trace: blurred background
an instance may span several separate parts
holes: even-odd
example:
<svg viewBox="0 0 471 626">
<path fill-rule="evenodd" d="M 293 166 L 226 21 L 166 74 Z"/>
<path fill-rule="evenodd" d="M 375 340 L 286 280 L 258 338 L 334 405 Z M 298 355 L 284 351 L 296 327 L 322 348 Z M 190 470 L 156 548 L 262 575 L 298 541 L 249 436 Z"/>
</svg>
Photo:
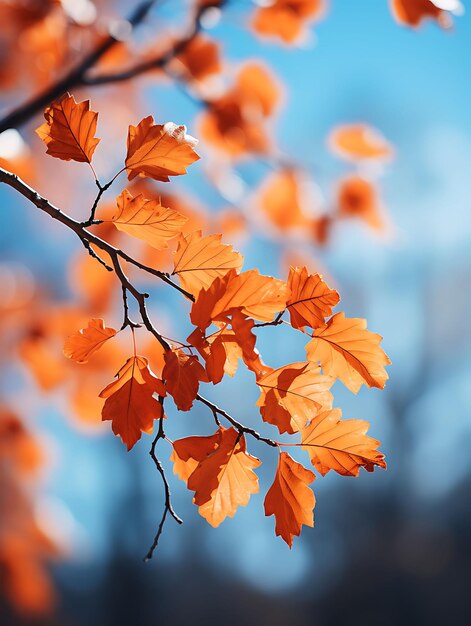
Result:
<svg viewBox="0 0 471 626">
<path fill-rule="evenodd" d="M 260 443 L 249 441 L 250 452 L 262 459 L 260 492 L 215 530 L 198 515 L 189 491 L 173 474 L 165 441 L 160 453 L 171 482 L 174 507 L 185 521 L 179 528 L 170 518 L 153 561 L 141 561 L 154 537 L 163 504 L 162 486 L 148 453 L 151 439 L 146 435 L 130 453 L 100 420 L 100 402 L 93 400 L 116 371 L 98 361 L 86 371 L 63 361 L 62 340 L 91 316 L 104 317 L 111 327 L 121 324 L 120 294 L 72 235 L 11 190 L 0 188 L 1 372 L 2 423 L 0 453 L 6 458 L 12 449 L 11 431 L 21 432 L 26 450 L 21 487 L 10 485 L 6 469 L 1 479 L 0 513 L 4 519 L 23 510 L 35 541 L 11 543 L 10 530 L 0 532 L 0 578 L 6 590 L 0 604 L 1 625 L 222 624 L 366 625 L 471 623 L 467 593 L 471 562 L 471 454 L 469 327 L 471 152 L 470 80 L 471 24 L 469 15 L 458 16 L 449 30 L 428 19 L 416 30 L 396 21 L 386 0 L 331 1 L 324 14 L 305 24 L 294 45 L 254 30 L 255 3 L 235 0 L 203 12 L 204 35 L 217 44 L 220 68 L 201 77 L 182 62 L 123 82 L 72 89 L 77 100 L 90 98 L 99 115 L 99 145 L 94 163 L 102 181 L 121 168 L 128 125 L 151 113 L 158 122 L 184 123 L 198 140 L 201 159 L 183 178 L 152 188 L 207 233 L 218 232 L 246 256 L 244 267 L 285 278 L 290 263 L 306 264 L 340 292 L 346 316 L 368 318 L 368 328 L 384 336 L 383 347 L 392 360 L 386 390 L 362 389 L 355 397 L 338 381 L 333 392 L 346 417 L 370 420 L 370 435 L 381 440 L 389 468 L 349 480 L 332 474 L 316 480 L 315 529 L 305 528 L 290 550 L 274 533 L 274 520 L 263 516 L 263 499 L 272 479 L 277 456 Z M 52 82 L 109 28 L 125 41 L 100 62 L 95 75 L 120 72 L 140 58 L 153 58 L 191 28 L 194 6 L 186 2 L 157 2 L 131 38 L 122 19 L 136 3 L 111 2 L 39 3 L 46 13 L 30 22 L 15 17 L 19 2 L 2 2 L 2 73 L 2 112 L 7 113 Z M 95 194 L 94 181 L 86 165 L 50 159 L 33 131 L 43 120 L 39 113 L 0 136 L 0 162 L 78 219 L 85 219 Z M 207 100 L 219 102 L 232 88 L 245 62 L 261 64 L 276 87 L 276 97 L 264 83 L 255 124 L 263 126 L 264 140 L 223 145 L 209 129 Z M 259 394 L 250 373 L 241 371 L 205 394 L 243 422 L 274 436 L 272 426 L 262 424 L 255 403 Z M 167 335 L 184 339 L 190 332 L 185 302 L 164 287 L 145 279 L 152 316 Z M 368 124 L 394 155 L 386 159 L 355 158 L 332 149 L 332 132 L 346 124 Z M 304 359 L 303 338 L 282 329 L 260 329 L 257 344 L 266 362 L 274 367 Z M 185 413 L 169 410 L 167 430 L 169 438 L 213 432 L 212 415 L 200 405 Z M 363 213 L 349 215 L 339 193 L 346 176 L 368 181 L 375 196 Z M 128 249 L 162 268 L 170 259 L 131 243 Z M 104 213 L 124 186 L 124 177 L 105 197 Z M 288 171 L 297 179 L 278 190 L 275 182 Z M 49 42 L 60 31 L 71 47 L 63 58 L 64 41 Z M 138 350 L 152 350 L 143 332 Z M 57 22 L 32 32 L 46 18 Z M 285 201 L 279 210 L 272 195 Z"/>
</svg>

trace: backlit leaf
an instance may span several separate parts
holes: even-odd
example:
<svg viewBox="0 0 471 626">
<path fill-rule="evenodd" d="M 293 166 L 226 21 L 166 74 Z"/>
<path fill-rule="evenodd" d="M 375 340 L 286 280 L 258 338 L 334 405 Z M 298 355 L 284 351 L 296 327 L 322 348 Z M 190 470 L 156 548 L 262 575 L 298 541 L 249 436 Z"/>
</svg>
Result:
<svg viewBox="0 0 471 626">
<path fill-rule="evenodd" d="M 96 351 L 109 339 L 116 335 L 117 331 L 115 329 L 106 327 L 103 319 L 91 319 L 88 323 L 87 327 L 76 332 L 67 339 L 64 346 L 64 355 L 78 363 L 87 363 L 90 356 Z"/>
<path fill-rule="evenodd" d="M 333 470 L 342 475 L 349 476 L 358 476 L 360 467 L 364 467 L 368 472 L 372 472 L 376 466 L 386 468 L 383 454 L 377 451 L 380 442 L 366 435 L 369 425 L 367 421 L 359 420 L 341 420 L 341 409 L 333 409 L 320 413 L 302 432 L 302 447 L 308 451 L 313 466 L 323 475 Z"/>
<path fill-rule="evenodd" d="M 316 328 L 324 325 L 326 317 L 330 317 L 332 313 L 332 307 L 336 306 L 340 300 L 339 294 L 334 290 L 330 289 L 319 274 L 310 275 L 306 267 L 296 268 L 291 267 L 289 273 L 288 284 L 291 290 L 291 294 L 287 303 L 287 307 L 290 314 L 291 325 L 295 328 L 302 329 L 306 326 Z"/>
<path fill-rule="evenodd" d="M 217 234 L 202 237 L 201 231 L 196 231 L 188 235 L 180 237 L 174 259 L 174 269 L 173 274 L 178 276 L 182 287 L 194 295 L 198 294 L 201 289 L 207 289 L 217 277 L 223 276 L 233 269 L 239 271 L 243 263 L 243 256 L 229 245 L 220 243 L 222 235 Z"/>
<path fill-rule="evenodd" d="M 44 111 L 46 122 L 35 131 L 47 146 L 47 153 L 54 157 L 64 160 L 71 160 L 90 163 L 95 149 L 100 140 L 95 136 L 98 114 L 90 110 L 90 104 L 89 100 L 77 103 L 73 96 L 67 93 Z"/>
<path fill-rule="evenodd" d="M 198 140 L 186 134 L 186 127 L 169 122 L 163 125 L 156 125 L 152 116 L 147 116 L 136 126 L 129 126 L 127 146 L 127 155 L 125 164 L 129 180 L 133 180 L 136 176 L 147 177 L 164 182 L 168 182 L 170 176 L 177 176 L 186 174 L 186 168 L 200 158 L 194 150 Z"/>
<path fill-rule="evenodd" d="M 276 535 L 281 536 L 291 549 L 294 536 L 299 536 L 303 524 L 312 527 L 314 526 L 313 509 L 315 505 L 315 497 L 312 489 L 307 486 L 315 480 L 315 474 L 298 463 L 286 452 L 280 452 L 279 461 L 274 481 L 267 494 L 264 503 L 266 517 L 274 514 L 276 523 L 275 528 Z"/>
<path fill-rule="evenodd" d="M 325 375 L 340 379 L 352 392 L 357 393 L 362 384 L 383 389 L 388 376 L 384 367 L 389 364 L 390 360 L 379 345 L 382 339 L 380 335 L 368 331 L 366 327 L 366 320 L 359 318 L 346 318 L 344 313 L 338 313 L 331 318 L 325 326 L 314 331 L 312 340 L 307 344 L 306 349 L 308 360 L 320 364 Z"/>
<path fill-rule="evenodd" d="M 126 188 L 117 199 L 118 212 L 114 214 L 111 220 L 118 230 L 145 241 L 153 247 L 160 250 L 167 247 L 167 242 L 181 233 L 188 219 L 176 211 L 161 205 L 159 201 L 145 199 L 142 193 L 134 197 Z"/>
</svg>

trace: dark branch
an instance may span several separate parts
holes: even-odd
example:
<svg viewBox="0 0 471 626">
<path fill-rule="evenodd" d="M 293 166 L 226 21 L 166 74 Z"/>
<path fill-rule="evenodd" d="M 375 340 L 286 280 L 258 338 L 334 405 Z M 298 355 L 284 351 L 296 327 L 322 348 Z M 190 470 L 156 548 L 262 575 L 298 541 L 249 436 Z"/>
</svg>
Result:
<svg viewBox="0 0 471 626">
<path fill-rule="evenodd" d="M 247 434 L 253 437 L 259 441 L 263 442 L 272 447 L 279 447 L 280 444 L 268 438 L 262 436 L 258 432 L 251 428 L 243 425 L 222 409 L 199 394 L 197 394 L 196 399 L 207 406 L 212 411 L 214 415 L 218 414 L 224 418 L 236 428 L 240 434 Z"/>
<path fill-rule="evenodd" d="M 171 494 L 169 484 L 163 467 L 155 452 L 158 441 L 165 438 L 165 435 L 163 425 L 164 414 L 163 405 L 163 398 L 159 396 L 159 402 L 161 403 L 162 409 L 161 415 L 159 421 L 159 428 L 157 434 L 152 443 L 149 453 L 154 462 L 155 465 L 161 476 L 164 485 L 165 501 L 162 517 L 152 544 L 144 558 L 145 562 L 151 559 L 160 539 L 168 512 L 173 517 L 178 524 L 182 524 L 183 520 L 175 513 L 171 503 Z"/>
<path fill-rule="evenodd" d="M 36 96 L 13 111 L 0 121 L 0 133 L 10 128 L 17 128 L 29 120 L 53 101 L 60 97 L 66 92 L 76 87 L 84 85 L 84 79 L 86 74 L 118 41 L 114 36 L 109 35 L 76 66 L 69 71 L 63 78 Z M 147 0 L 140 3 L 128 19 L 129 24 L 134 28 L 144 20 L 151 9 L 156 4 L 157 0 Z"/>
</svg>

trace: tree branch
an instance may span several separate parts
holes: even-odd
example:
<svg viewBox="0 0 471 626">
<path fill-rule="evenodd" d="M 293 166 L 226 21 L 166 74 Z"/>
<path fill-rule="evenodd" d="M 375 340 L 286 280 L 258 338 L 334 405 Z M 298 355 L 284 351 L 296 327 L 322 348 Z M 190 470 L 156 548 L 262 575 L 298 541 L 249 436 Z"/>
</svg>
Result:
<svg viewBox="0 0 471 626">
<path fill-rule="evenodd" d="M 161 476 L 164 485 L 165 499 L 164 511 L 152 544 L 144 558 L 145 562 L 151 559 L 160 539 L 168 512 L 173 517 L 178 524 L 182 524 L 183 520 L 175 513 L 171 503 L 171 494 L 169 484 L 163 467 L 155 452 L 158 441 L 165 438 L 165 435 L 163 425 L 164 414 L 163 405 L 163 397 L 158 397 L 162 407 L 162 412 L 159 421 L 159 428 L 157 434 L 152 443 L 149 453 L 155 465 Z"/>
<path fill-rule="evenodd" d="M 212 411 L 214 416 L 220 415 L 228 421 L 238 430 L 240 434 L 247 434 L 253 437 L 259 441 L 263 442 L 272 447 L 279 447 L 280 444 L 271 439 L 264 437 L 252 428 L 244 426 L 225 411 L 199 394 L 197 394 L 196 399 L 207 406 Z"/>
<path fill-rule="evenodd" d="M 16 128 L 22 125 L 52 102 L 68 91 L 78 86 L 84 85 L 84 79 L 87 72 L 100 60 L 102 56 L 112 48 L 118 41 L 114 36 L 109 35 L 76 66 L 69 71 L 62 79 L 55 83 L 39 94 L 13 111 L 0 121 L 0 133 L 10 128 Z M 151 9 L 156 4 L 157 0 L 146 0 L 141 2 L 127 20 L 130 25 L 134 28 L 140 24 L 146 17 Z"/>
</svg>

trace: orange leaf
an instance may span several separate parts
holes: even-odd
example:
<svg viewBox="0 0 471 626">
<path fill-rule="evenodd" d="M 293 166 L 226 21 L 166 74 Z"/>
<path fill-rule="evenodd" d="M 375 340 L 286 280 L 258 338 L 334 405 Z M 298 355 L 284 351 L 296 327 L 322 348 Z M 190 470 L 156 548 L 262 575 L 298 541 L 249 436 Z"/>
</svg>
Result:
<svg viewBox="0 0 471 626">
<path fill-rule="evenodd" d="M 386 468 L 383 454 L 377 451 L 380 442 L 366 435 L 369 425 L 367 421 L 359 420 L 341 420 L 341 409 L 331 409 L 320 414 L 302 431 L 302 447 L 308 451 L 312 463 L 323 476 L 331 470 L 345 476 L 358 476 L 360 467 L 364 467 L 368 472 L 372 472 L 375 466 Z"/>
<path fill-rule="evenodd" d="M 320 363 L 324 374 L 340 379 L 352 392 L 357 393 L 362 384 L 366 384 L 370 387 L 383 388 L 388 377 L 384 367 L 389 364 L 390 360 L 379 345 L 382 339 L 380 335 L 368 331 L 366 327 L 366 320 L 359 318 L 346 318 L 344 313 L 338 313 L 332 317 L 324 327 L 314 331 L 312 340 L 306 346 L 308 360 Z"/>
<path fill-rule="evenodd" d="M 202 461 L 214 451 L 219 444 L 220 440 L 220 431 L 210 436 L 194 436 L 185 438 L 178 440 L 173 443 L 173 450 L 170 458 L 173 462 L 173 472 L 182 480 L 187 481 L 200 462 Z"/>
<path fill-rule="evenodd" d="M 287 303 L 287 307 L 290 314 L 291 325 L 295 328 L 304 330 L 304 326 L 309 326 L 312 328 L 317 328 L 324 325 L 326 317 L 329 317 L 332 313 L 332 307 L 336 306 L 341 299 L 337 291 L 330 289 L 319 274 L 310 275 L 306 267 L 296 268 L 291 267 L 289 273 L 288 284 L 291 290 L 291 295 Z"/>
<path fill-rule="evenodd" d="M 265 365 L 262 360 L 258 351 L 255 347 L 256 341 L 256 337 L 252 331 L 254 326 L 254 320 L 247 318 L 240 310 L 233 310 L 231 323 L 234 334 L 234 338 L 241 349 L 241 355 L 244 362 L 248 369 L 254 372 L 257 378 L 265 375 L 272 371 L 270 367 Z M 224 342 L 224 334 L 223 339 Z"/>
<path fill-rule="evenodd" d="M 234 269 L 224 277 L 216 279 L 208 289 L 201 291 L 192 307 L 190 315 L 192 323 L 202 329 L 206 328 L 214 320 L 223 320 L 235 310 L 239 310 L 247 316 L 266 322 L 272 321 L 277 313 L 285 309 L 287 300 L 290 294 L 289 288 L 285 282 L 269 276 L 260 275 L 257 268 L 237 275 Z"/>
<path fill-rule="evenodd" d="M 333 399 L 330 389 L 335 379 L 321 374 L 319 367 L 311 363 L 294 363 L 277 369 L 257 380 L 261 393 L 257 403 L 264 421 L 275 425 L 281 433 L 287 432 L 291 434 L 300 430 L 320 411 L 331 408 Z"/>
<path fill-rule="evenodd" d="M 381 215 L 381 207 L 376 186 L 371 182 L 359 176 L 354 175 L 346 178 L 341 181 L 338 188 L 338 210 L 341 217 L 350 217 L 362 219 L 367 224 L 374 230 L 380 230 L 384 228 L 384 222 Z"/>
<path fill-rule="evenodd" d="M 129 126 L 127 146 L 127 155 L 125 164 L 129 180 L 133 180 L 136 176 L 147 177 L 164 182 L 169 182 L 169 176 L 176 176 L 186 174 L 186 167 L 200 158 L 194 150 L 198 140 L 186 134 L 186 127 L 169 122 L 164 125 L 156 125 L 152 116 L 147 116 L 136 126 Z"/>
<path fill-rule="evenodd" d="M 93 153 L 100 140 L 95 136 L 98 114 L 90 110 L 90 101 L 76 102 L 73 96 L 68 93 L 45 109 L 44 115 L 46 122 L 35 131 L 47 146 L 47 154 L 60 159 L 91 163 Z"/>
<path fill-rule="evenodd" d="M 275 530 L 276 535 L 281 536 L 291 549 L 294 536 L 299 536 L 303 524 L 312 527 L 314 526 L 313 510 L 315 505 L 315 497 L 312 489 L 307 486 L 315 480 L 315 474 L 298 463 L 286 452 L 281 452 L 274 482 L 267 493 L 264 504 L 266 516 L 274 515 L 276 523 Z"/>
<path fill-rule="evenodd" d="M 288 44 L 294 43 L 303 33 L 305 24 L 322 18 L 325 12 L 326 6 L 326 0 L 275 0 L 267 6 L 263 6 L 256 10 L 252 24 L 256 33 L 263 36 L 272 36 L 277 37 Z"/>
<path fill-rule="evenodd" d="M 258 201 L 263 212 L 272 224 L 282 231 L 308 228 L 312 217 L 309 216 L 308 211 L 314 200 L 307 185 L 303 185 L 303 181 L 298 173 L 290 168 L 285 168 L 269 175 L 262 185 Z"/>
<path fill-rule="evenodd" d="M 76 332 L 67 339 L 64 346 L 64 355 L 78 363 L 87 363 L 90 356 L 100 348 L 108 340 L 118 334 L 115 329 L 106 327 L 103 319 L 91 319 L 88 323 L 87 327 Z"/>
<path fill-rule="evenodd" d="M 175 255 L 173 275 L 178 275 L 182 287 L 194 295 L 198 294 L 201 289 L 207 289 L 217 277 L 225 276 L 232 268 L 240 272 L 243 262 L 243 256 L 238 252 L 233 250 L 232 246 L 221 243 L 222 235 L 218 234 L 202 237 L 201 231 L 196 231 L 188 235 L 180 237 Z"/>
<path fill-rule="evenodd" d="M 200 131 L 207 141 L 234 157 L 238 157 L 247 152 L 266 153 L 270 145 L 269 137 L 264 125 L 266 118 L 272 115 L 280 98 L 280 88 L 270 72 L 262 65 L 255 63 L 246 63 L 240 70 L 236 80 L 234 86 L 219 98 L 211 102 L 211 107 L 204 112 L 200 119 Z"/>
<path fill-rule="evenodd" d="M 351 124 L 336 127 L 330 135 L 329 140 L 330 148 L 339 156 L 348 159 L 358 160 L 367 159 L 379 159 L 388 158 L 393 155 L 393 148 L 379 132 L 366 124 Z"/>
<path fill-rule="evenodd" d="M 164 207 L 156 200 L 145 199 L 142 193 L 135 197 L 125 188 L 117 199 L 118 212 L 111 218 L 111 222 L 115 225 L 117 229 L 146 242 L 153 247 L 160 250 L 167 247 L 167 242 L 181 233 L 188 219 L 173 209 Z"/>
<path fill-rule="evenodd" d="M 196 356 L 188 356 L 181 350 L 169 350 L 164 354 L 165 365 L 162 373 L 162 377 L 165 381 L 166 389 L 173 398 L 178 409 L 182 411 L 188 411 L 192 406 L 193 402 L 198 394 L 199 382 L 209 382 L 203 367 Z"/>
<path fill-rule="evenodd" d="M 233 517 L 239 505 L 246 506 L 251 494 L 257 493 L 259 489 L 258 479 L 253 469 L 260 466 L 261 462 L 246 452 L 245 439 L 233 428 L 226 429 L 222 427 L 219 429 L 220 439 L 214 451 L 199 463 L 188 479 L 188 488 L 195 492 L 194 501 L 199 507 L 199 512 L 213 527 L 217 527 L 227 516 Z"/>
<path fill-rule="evenodd" d="M 396 20 L 400 23 L 414 28 L 420 26 L 423 20 L 429 18 L 435 20 L 443 29 L 451 28 L 452 24 L 452 20 L 449 12 L 439 8 L 439 2 L 434 3 L 432 0 L 390 0 L 390 4 L 392 12 Z M 448 3 L 458 14 L 462 9 L 461 2 L 457 1 Z"/>
<path fill-rule="evenodd" d="M 102 412 L 102 421 L 111 420 L 113 432 L 121 437 L 129 451 L 141 437 L 141 432 L 152 433 L 154 419 L 160 419 L 163 413 L 162 405 L 153 397 L 154 393 L 165 396 L 165 389 L 161 380 L 156 377 L 149 369 L 147 359 L 141 356 L 135 356 L 128 359 L 117 375 L 117 379 L 104 388 L 99 395 L 105 402 Z"/>
<path fill-rule="evenodd" d="M 185 68 L 192 78 L 198 80 L 203 80 L 209 76 L 220 72 L 221 66 L 219 47 L 216 42 L 201 34 L 197 34 L 196 36 L 189 40 L 183 51 L 178 54 L 177 59 Z"/>
</svg>

